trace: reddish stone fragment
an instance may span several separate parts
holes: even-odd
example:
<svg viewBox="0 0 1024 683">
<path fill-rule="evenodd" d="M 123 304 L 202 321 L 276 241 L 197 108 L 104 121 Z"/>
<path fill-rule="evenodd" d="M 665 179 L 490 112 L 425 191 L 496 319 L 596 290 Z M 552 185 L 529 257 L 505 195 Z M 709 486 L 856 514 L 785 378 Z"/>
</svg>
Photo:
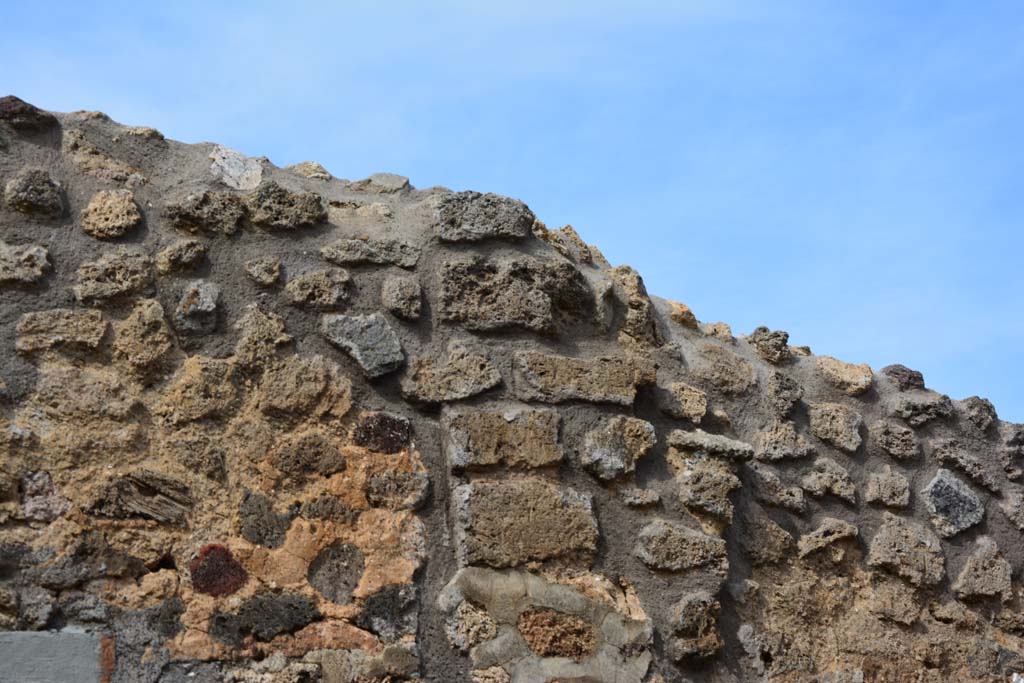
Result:
<svg viewBox="0 0 1024 683">
<path fill-rule="evenodd" d="M 245 584 L 248 578 L 247 572 L 233 557 L 229 549 L 222 545 L 216 544 L 210 544 L 203 547 L 194 561 L 190 564 L 190 570 L 193 586 L 197 591 L 217 597 L 232 594 Z"/>
</svg>

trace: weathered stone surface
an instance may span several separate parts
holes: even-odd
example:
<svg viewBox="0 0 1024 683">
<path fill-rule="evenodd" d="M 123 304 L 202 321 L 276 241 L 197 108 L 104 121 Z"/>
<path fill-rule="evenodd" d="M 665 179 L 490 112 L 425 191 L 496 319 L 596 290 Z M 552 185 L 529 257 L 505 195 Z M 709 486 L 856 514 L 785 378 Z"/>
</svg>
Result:
<svg viewBox="0 0 1024 683">
<path fill-rule="evenodd" d="M 420 319 L 422 305 L 422 291 L 418 280 L 410 276 L 396 276 L 387 278 L 381 286 L 381 304 L 385 310 L 402 319 L 413 321 Z"/>
<path fill-rule="evenodd" d="M 978 456 L 970 452 L 956 439 L 943 439 L 932 443 L 932 456 L 936 462 L 960 470 L 975 482 L 992 492 L 997 494 L 1001 492 L 1002 487 L 999 480 L 1002 479 L 995 473 L 999 470 Z"/>
<path fill-rule="evenodd" d="M 311 271 L 290 278 L 285 288 L 285 294 L 288 300 L 292 305 L 320 310 L 335 310 L 344 305 L 348 299 L 352 279 L 346 270 L 332 268 Z"/>
<path fill-rule="evenodd" d="M 216 146 L 208 157 L 211 162 L 210 169 L 212 175 L 227 186 L 237 190 L 251 190 L 259 187 L 262 177 L 262 166 L 258 160 L 247 157 L 236 151 L 223 146 Z"/>
<path fill-rule="evenodd" d="M 477 258 L 447 261 L 441 265 L 439 277 L 440 289 L 436 305 L 439 319 L 460 324 L 465 328 L 478 331 L 494 331 L 518 328 L 545 334 L 555 334 L 558 322 L 583 318 L 593 311 L 592 293 L 581 275 L 571 264 L 563 261 L 546 262 L 525 258 L 504 262 Z"/>
<path fill-rule="evenodd" d="M 78 283 L 73 288 L 75 296 L 79 301 L 88 305 L 100 305 L 118 299 L 141 295 L 151 289 L 154 280 L 152 261 L 141 251 L 120 246 L 116 251 L 105 254 L 95 261 L 82 263 L 77 272 Z"/>
<path fill-rule="evenodd" d="M 891 411 L 892 415 L 903 419 L 912 427 L 918 427 L 935 420 L 942 420 L 951 416 L 954 410 L 952 403 L 948 396 L 933 393 L 923 394 L 902 394 L 896 398 Z"/>
<path fill-rule="evenodd" d="M 157 273 L 163 275 L 193 269 L 201 263 L 206 255 L 206 248 L 204 244 L 194 239 L 184 239 L 176 241 L 156 254 L 155 263 Z"/>
<path fill-rule="evenodd" d="M 46 218 L 58 218 L 65 212 L 62 188 L 53 181 L 47 171 L 39 169 L 26 169 L 19 172 L 5 184 L 3 196 L 5 204 L 12 209 L 24 214 L 40 216 Z"/>
<path fill-rule="evenodd" d="M 939 469 L 935 476 L 920 493 L 931 516 L 931 521 L 940 535 L 944 537 L 950 537 L 980 522 L 984 516 L 984 506 L 976 494 L 949 470 Z"/>
<path fill-rule="evenodd" d="M 273 181 L 265 181 L 245 198 L 249 213 L 249 218 L 253 225 L 270 231 L 291 230 L 313 226 L 327 221 L 327 211 L 320 197 L 312 192 L 291 192 Z"/>
<path fill-rule="evenodd" d="M 57 117 L 26 102 L 15 96 L 9 95 L 0 98 L 0 122 L 4 123 L 18 131 L 33 133 L 44 131 L 58 125 Z"/>
<path fill-rule="evenodd" d="M 262 287 L 269 287 L 277 283 L 281 277 L 281 264 L 279 260 L 274 258 L 256 258 L 245 263 L 245 273 L 258 285 Z"/>
<path fill-rule="evenodd" d="M 791 556 L 795 544 L 792 536 L 755 504 L 740 519 L 739 544 L 744 554 L 755 567 L 780 563 Z"/>
<path fill-rule="evenodd" d="M 666 459 L 674 475 L 680 503 L 698 518 L 710 516 L 719 523 L 706 525 L 715 531 L 720 530 L 722 524 L 727 525 L 732 522 L 733 506 L 729 497 L 732 492 L 740 487 L 741 483 L 729 463 L 704 451 L 680 451 L 673 447 L 669 449 Z"/>
<path fill-rule="evenodd" d="M 201 193 L 189 195 L 180 201 L 168 203 L 164 208 L 164 214 L 171 226 L 186 233 L 213 235 L 221 234 L 226 235 L 234 234 L 243 226 L 247 215 L 245 205 L 240 197 L 229 192 L 205 191 Z"/>
<path fill-rule="evenodd" d="M 320 617 L 312 600 L 304 596 L 293 594 L 263 594 L 247 599 L 236 612 L 217 612 L 211 619 L 211 637 L 230 645 L 240 646 L 247 635 L 257 640 L 266 642 L 281 634 L 294 632 Z"/>
<path fill-rule="evenodd" d="M 748 460 L 754 455 L 754 448 L 746 443 L 719 435 L 711 434 L 698 429 L 693 431 L 674 430 L 668 434 L 668 445 L 683 451 L 708 454 L 713 456 L 736 460 Z"/>
<path fill-rule="evenodd" d="M 519 399 L 551 403 L 562 403 L 570 401 L 584 401 L 615 404 L 627 406 L 633 404 L 638 386 L 654 382 L 654 370 L 648 363 L 638 358 L 630 357 L 604 357 L 589 359 L 560 356 L 531 351 L 515 353 L 513 357 L 513 391 Z"/>
<path fill-rule="evenodd" d="M 766 390 L 768 400 L 770 408 L 777 417 L 784 418 L 790 414 L 803 397 L 803 390 L 799 383 L 793 379 L 779 372 L 773 372 L 769 379 Z"/>
<path fill-rule="evenodd" d="M 788 459 L 804 458 L 814 453 L 814 449 L 796 430 L 793 423 L 777 421 L 769 430 L 758 433 L 755 440 L 754 458 L 767 462 L 773 462 Z"/>
<path fill-rule="evenodd" d="M 29 313 L 22 316 L 17 325 L 17 338 L 14 349 L 22 353 L 30 353 L 53 349 L 75 351 L 93 351 L 97 349 L 105 335 L 108 325 L 100 312 L 91 310 L 51 309 L 52 310 Z"/>
<path fill-rule="evenodd" d="M 321 258 L 337 265 L 363 264 L 394 265 L 406 268 L 414 268 L 419 260 L 421 249 L 415 245 L 393 239 L 349 239 L 338 240 L 320 249 Z"/>
<path fill-rule="evenodd" d="M 752 475 L 753 488 L 755 497 L 764 504 L 782 508 L 798 513 L 803 513 L 806 509 L 806 503 L 803 489 L 797 486 L 789 486 L 772 470 L 762 465 L 756 463 L 749 466 L 749 470 Z"/>
<path fill-rule="evenodd" d="M 182 334 L 203 335 L 212 333 L 216 329 L 217 323 L 217 312 L 220 295 L 220 288 L 214 283 L 200 280 L 191 282 L 182 295 L 174 312 L 174 324 L 177 331 Z"/>
<path fill-rule="evenodd" d="M 798 544 L 799 557 L 803 558 L 826 549 L 832 550 L 832 560 L 837 561 L 843 558 L 843 552 L 833 546 L 843 540 L 857 538 L 859 532 L 856 526 L 845 521 L 825 516 L 814 530 L 800 537 Z"/>
<path fill-rule="evenodd" d="M 706 571 L 724 574 L 728 569 L 725 541 L 667 520 L 657 519 L 644 527 L 639 534 L 634 553 L 644 564 L 653 569 L 677 572 L 707 567 Z"/>
<path fill-rule="evenodd" d="M 435 217 L 437 234 L 442 240 L 450 242 L 475 242 L 490 239 L 520 240 L 530 235 L 536 216 L 520 201 L 497 195 L 469 191 L 443 195 L 437 200 Z"/>
<path fill-rule="evenodd" d="M 875 533 L 870 543 L 867 561 L 868 566 L 883 568 L 893 572 L 915 586 L 938 584 L 945 577 L 944 558 L 939 540 L 935 535 L 919 524 L 904 519 L 887 512 L 882 525 Z"/>
<path fill-rule="evenodd" d="M 287 166 L 286 165 L 285 170 L 289 170 L 309 178 L 327 181 L 332 180 L 333 176 L 320 164 L 314 161 L 305 161 Z"/>
<path fill-rule="evenodd" d="M 449 466 L 456 470 L 501 465 L 518 468 L 537 468 L 556 464 L 562 461 L 563 452 L 559 437 L 561 419 L 558 413 L 552 410 L 532 409 L 514 405 L 507 405 L 484 409 L 470 408 L 447 409 L 442 413 L 443 447 Z"/>
<path fill-rule="evenodd" d="M 348 602 L 364 571 L 365 561 L 361 552 L 353 545 L 339 541 L 335 542 L 320 551 L 309 567 L 308 581 L 316 590 L 333 602 L 341 604 Z"/>
<path fill-rule="evenodd" d="M 657 440 L 654 426 L 644 420 L 622 416 L 616 416 L 604 421 L 586 434 L 579 452 L 580 462 L 595 476 L 604 480 L 610 480 L 633 472 L 637 461 L 653 448 Z"/>
<path fill-rule="evenodd" d="M 788 360 L 790 356 L 788 344 L 789 334 L 783 331 L 773 331 L 766 327 L 760 326 L 754 330 L 748 338 L 749 343 L 753 345 L 760 356 L 770 363 L 777 364 Z"/>
<path fill-rule="evenodd" d="M 959 404 L 961 416 L 980 433 L 984 433 L 988 431 L 992 425 L 999 421 L 995 408 L 991 402 L 987 399 L 976 396 L 972 396 L 963 400 Z"/>
<path fill-rule="evenodd" d="M 362 414 L 352 433 L 352 439 L 355 444 L 376 452 L 389 454 L 399 452 L 408 446 L 411 438 L 411 426 L 409 420 L 404 417 L 383 412 L 371 412 Z"/>
<path fill-rule="evenodd" d="M 43 247 L 36 245 L 16 246 L 10 245 L 0 240 L 0 285 L 29 285 L 39 282 L 51 268 L 47 250 Z"/>
<path fill-rule="evenodd" d="M 683 382 L 672 382 L 665 385 L 659 392 L 659 407 L 661 411 L 673 418 L 687 420 L 698 426 L 707 412 L 708 403 L 706 394 L 699 389 Z"/>
<path fill-rule="evenodd" d="M 402 392 L 405 397 L 413 401 L 423 403 L 438 403 L 463 399 L 482 393 L 501 384 L 501 375 L 489 358 L 475 351 L 464 343 L 454 341 L 449 343 L 444 360 L 423 356 L 413 358 L 401 382 Z"/>
<path fill-rule="evenodd" d="M 635 270 L 627 266 L 620 266 L 611 270 L 611 278 L 614 283 L 616 294 L 625 305 L 625 315 L 619 330 L 619 340 L 625 344 L 638 344 L 642 346 L 662 346 L 663 339 L 658 327 L 654 308 L 641 277 Z"/>
<path fill-rule="evenodd" d="M 812 470 L 801 479 L 801 487 L 813 496 L 820 497 L 831 494 L 852 504 L 856 502 L 856 490 L 855 485 L 848 471 L 832 459 L 825 457 L 819 457 L 815 462 Z"/>
<path fill-rule="evenodd" d="M 190 576 L 193 587 L 198 591 L 216 597 L 232 594 L 241 588 L 248 580 L 248 574 L 233 556 L 230 550 L 223 545 L 209 544 L 200 549 L 196 557 L 189 566 Z"/>
<path fill-rule="evenodd" d="M 157 300 L 147 299 L 137 302 L 131 312 L 124 320 L 115 325 L 115 333 L 112 348 L 115 358 L 124 363 L 136 374 L 144 379 L 150 379 L 162 371 L 175 347 L 175 338 L 165 319 L 163 308 Z"/>
<path fill-rule="evenodd" d="M 858 396 L 868 391 L 872 387 L 873 377 L 871 368 L 866 364 L 857 365 L 844 362 L 828 356 L 819 356 L 816 360 L 818 370 L 826 381 L 849 396 Z"/>
<path fill-rule="evenodd" d="M 188 486 L 181 482 L 156 472 L 141 469 L 115 478 L 101 489 L 90 511 L 97 515 L 116 518 L 141 517 L 158 521 L 177 524 L 184 523 L 194 500 Z"/>
<path fill-rule="evenodd" d="M 717 617 L 721 607 L 720 603 L 707 591 L 700 591 L 685 596 L 672 607 L 672 632 L 675 637 L 668 640 L 667 648 L 671 657 L 677 661 L 708 658 L 718 653 L 724 647 L 724 642 L 718 632 Z"/>
<path fill-rule="evenodd" d="M 913 430 L 897 423 L 884 420 L 870 424 L 869 432 L 871 441 L 880 449 L 889 455 L 899 460 L 903 460 L 915 458 L 920 454 L 920 448 Z"/>
<path fill-rule="evenodd" d="M 863 421 L 860 414 L 846 405 L 837 403 L 818 403 L 810 406 L 809 414 L 812 434 L 820 439 L 844 451 L 852 453 L 858 449 L 862 441 L 860 431 Z"/>
<path fill-rule="evenodd" d="M 997 598 L 1003 602 L 1009 602 L 1013 597 L 1011 581 L 1012 569 L 1010 564 L 1001 554 L 995 541 L 988 537 L 983 536 L 978 539 L 975 550 L 968 558 L 952 587 L 959 597 L 966 600 L 974 599 Z"/>
<path fill-rule="evenodd" d="M 368 377 L 379 377 L 398 369 L 405 361 L 405 355 L 398 337 L 394 330 L 383 315 L 378 312 L 368 315 L 358 315 L 354 316 L 334 314 L 326 315 L 321 318 L 320 330 L 324 337 L 333 345 L 345 351 L 356 361 Z"/>
<path fill-rule="evenodd" d="M 108 239 L 121 237 L 133 231 L 142 224 L 143 218 L 130 189 L 116 189 L 114 190 L 103 190 L 94 195 L 80 217 L 82 228 L 87 234 L 99 239 Z"/>
<path fill-rule="evenodd" d="M 899 391 L 905 391 L 919 389 L 925 389 L 923 374 L 918 371 L 912 370 L 903 365 L 895 364 L 882 368 L 881 373 L 886 376 L 895 383 Z"/>
<path fill-rule="evenodd" d="M 389 173 L 376 173 L 362 180 L 353 182 L 348 185 L 350 190 L 370 192 L 380 194 L 390 194 L 406 190 L 411 188 L 408 178 L 397 174 Z"/>
<path fill-rule="evenodd" d="M 742 395 L 749 391 L 756 382 L 756 373 L 752 365 L 741 357 L 717 344 L 707 343 L 698 348 L 701 360 L 699 364 L 695 364 L 693 371 L 695 375 L 727 395 Z"/>
<path fill-rule="evenodd" d="M 869 474 L 865 496 L 865 501 L 869 503 L 878 503 L 887 507 L 904 508 L 910 503 L 910 484 L 907 478 L 898 472 L 893 471 L 890 465 L 885 465 L 882 470 Z"/>
<path fill-rule="evenodd" d="M 460 562 L 469 565 L 480 564 L 498 568 L 517 566 L 531 561 L 546 560 L 577 553 L 588 554 L 595 550 L 598 534 L 590 497 L 572 489 L 559 487 L 541 479 L 519 479 L 504 481 L 479 481 L 458 486 L 451 492 Z"/>
</svg>

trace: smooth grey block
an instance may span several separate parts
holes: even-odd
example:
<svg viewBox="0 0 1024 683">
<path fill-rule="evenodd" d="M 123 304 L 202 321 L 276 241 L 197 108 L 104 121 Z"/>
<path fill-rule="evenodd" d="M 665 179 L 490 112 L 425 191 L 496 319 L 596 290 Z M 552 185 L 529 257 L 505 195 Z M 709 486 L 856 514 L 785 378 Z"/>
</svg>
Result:
<svg viewBox="0 0 1024 683">
<path fill-rule="evenodd" d="M 100 639 L 97 635 L 81 632 L 0 632 L 0 683 L 89 683 L 98 682 L 100 678 L 100 666 L 99 661 Z"/>
</svg>

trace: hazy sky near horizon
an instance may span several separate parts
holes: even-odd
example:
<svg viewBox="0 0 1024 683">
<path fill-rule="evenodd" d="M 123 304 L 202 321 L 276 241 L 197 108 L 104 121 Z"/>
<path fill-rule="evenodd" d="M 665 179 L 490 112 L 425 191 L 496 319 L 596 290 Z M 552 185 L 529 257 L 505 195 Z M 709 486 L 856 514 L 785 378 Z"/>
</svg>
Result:
<svg viewBox="0 0 1024 683">
<path fill-rule="evenodd" d="M 923 371 L 929 386 L 957 398 L 978 394 L 992 399 L 1004 420 L 1024 420 L 1024 3 L 998 0 L 982 3 L 866 0 L 854 3 L 779 0 L 774 2 L 434 2 L 219 2 L 125 3 L 52 1 L 42 7 L 20 2 L 4 9 L 0 35 L 5 55 L 0 89 L 52 110 L 100 109 L 122 123 L 155 126 L 170 137 L 189 142 L 212 140 L 284 165 L 312 158 L 339 177 L 354 179 L 382 170 L 408 175 L 414 185 L 492 191 L 521 198 L 552 228 L 570 223 L 614 263 L 637 267 L 653 294 L 686 302 L 704 321 L 725 320 L 740 334 L 762 324 L 789 331 L 793 344 L 876 368 L 898 362 Z"/>
</svg>

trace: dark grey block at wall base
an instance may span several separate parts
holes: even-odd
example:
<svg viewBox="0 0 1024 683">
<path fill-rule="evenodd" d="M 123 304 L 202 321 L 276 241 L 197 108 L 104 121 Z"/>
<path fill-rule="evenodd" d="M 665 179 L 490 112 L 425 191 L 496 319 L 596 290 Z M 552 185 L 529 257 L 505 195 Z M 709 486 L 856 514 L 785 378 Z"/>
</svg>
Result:
<svg viewBox="0 0 1024 683">
<path fill-rule="evenodd" d="M 93 683 L 100 681 L 100 639 L 97 635 L 81 632 L 0 632 L 0 683 Z"/>
</svg>

